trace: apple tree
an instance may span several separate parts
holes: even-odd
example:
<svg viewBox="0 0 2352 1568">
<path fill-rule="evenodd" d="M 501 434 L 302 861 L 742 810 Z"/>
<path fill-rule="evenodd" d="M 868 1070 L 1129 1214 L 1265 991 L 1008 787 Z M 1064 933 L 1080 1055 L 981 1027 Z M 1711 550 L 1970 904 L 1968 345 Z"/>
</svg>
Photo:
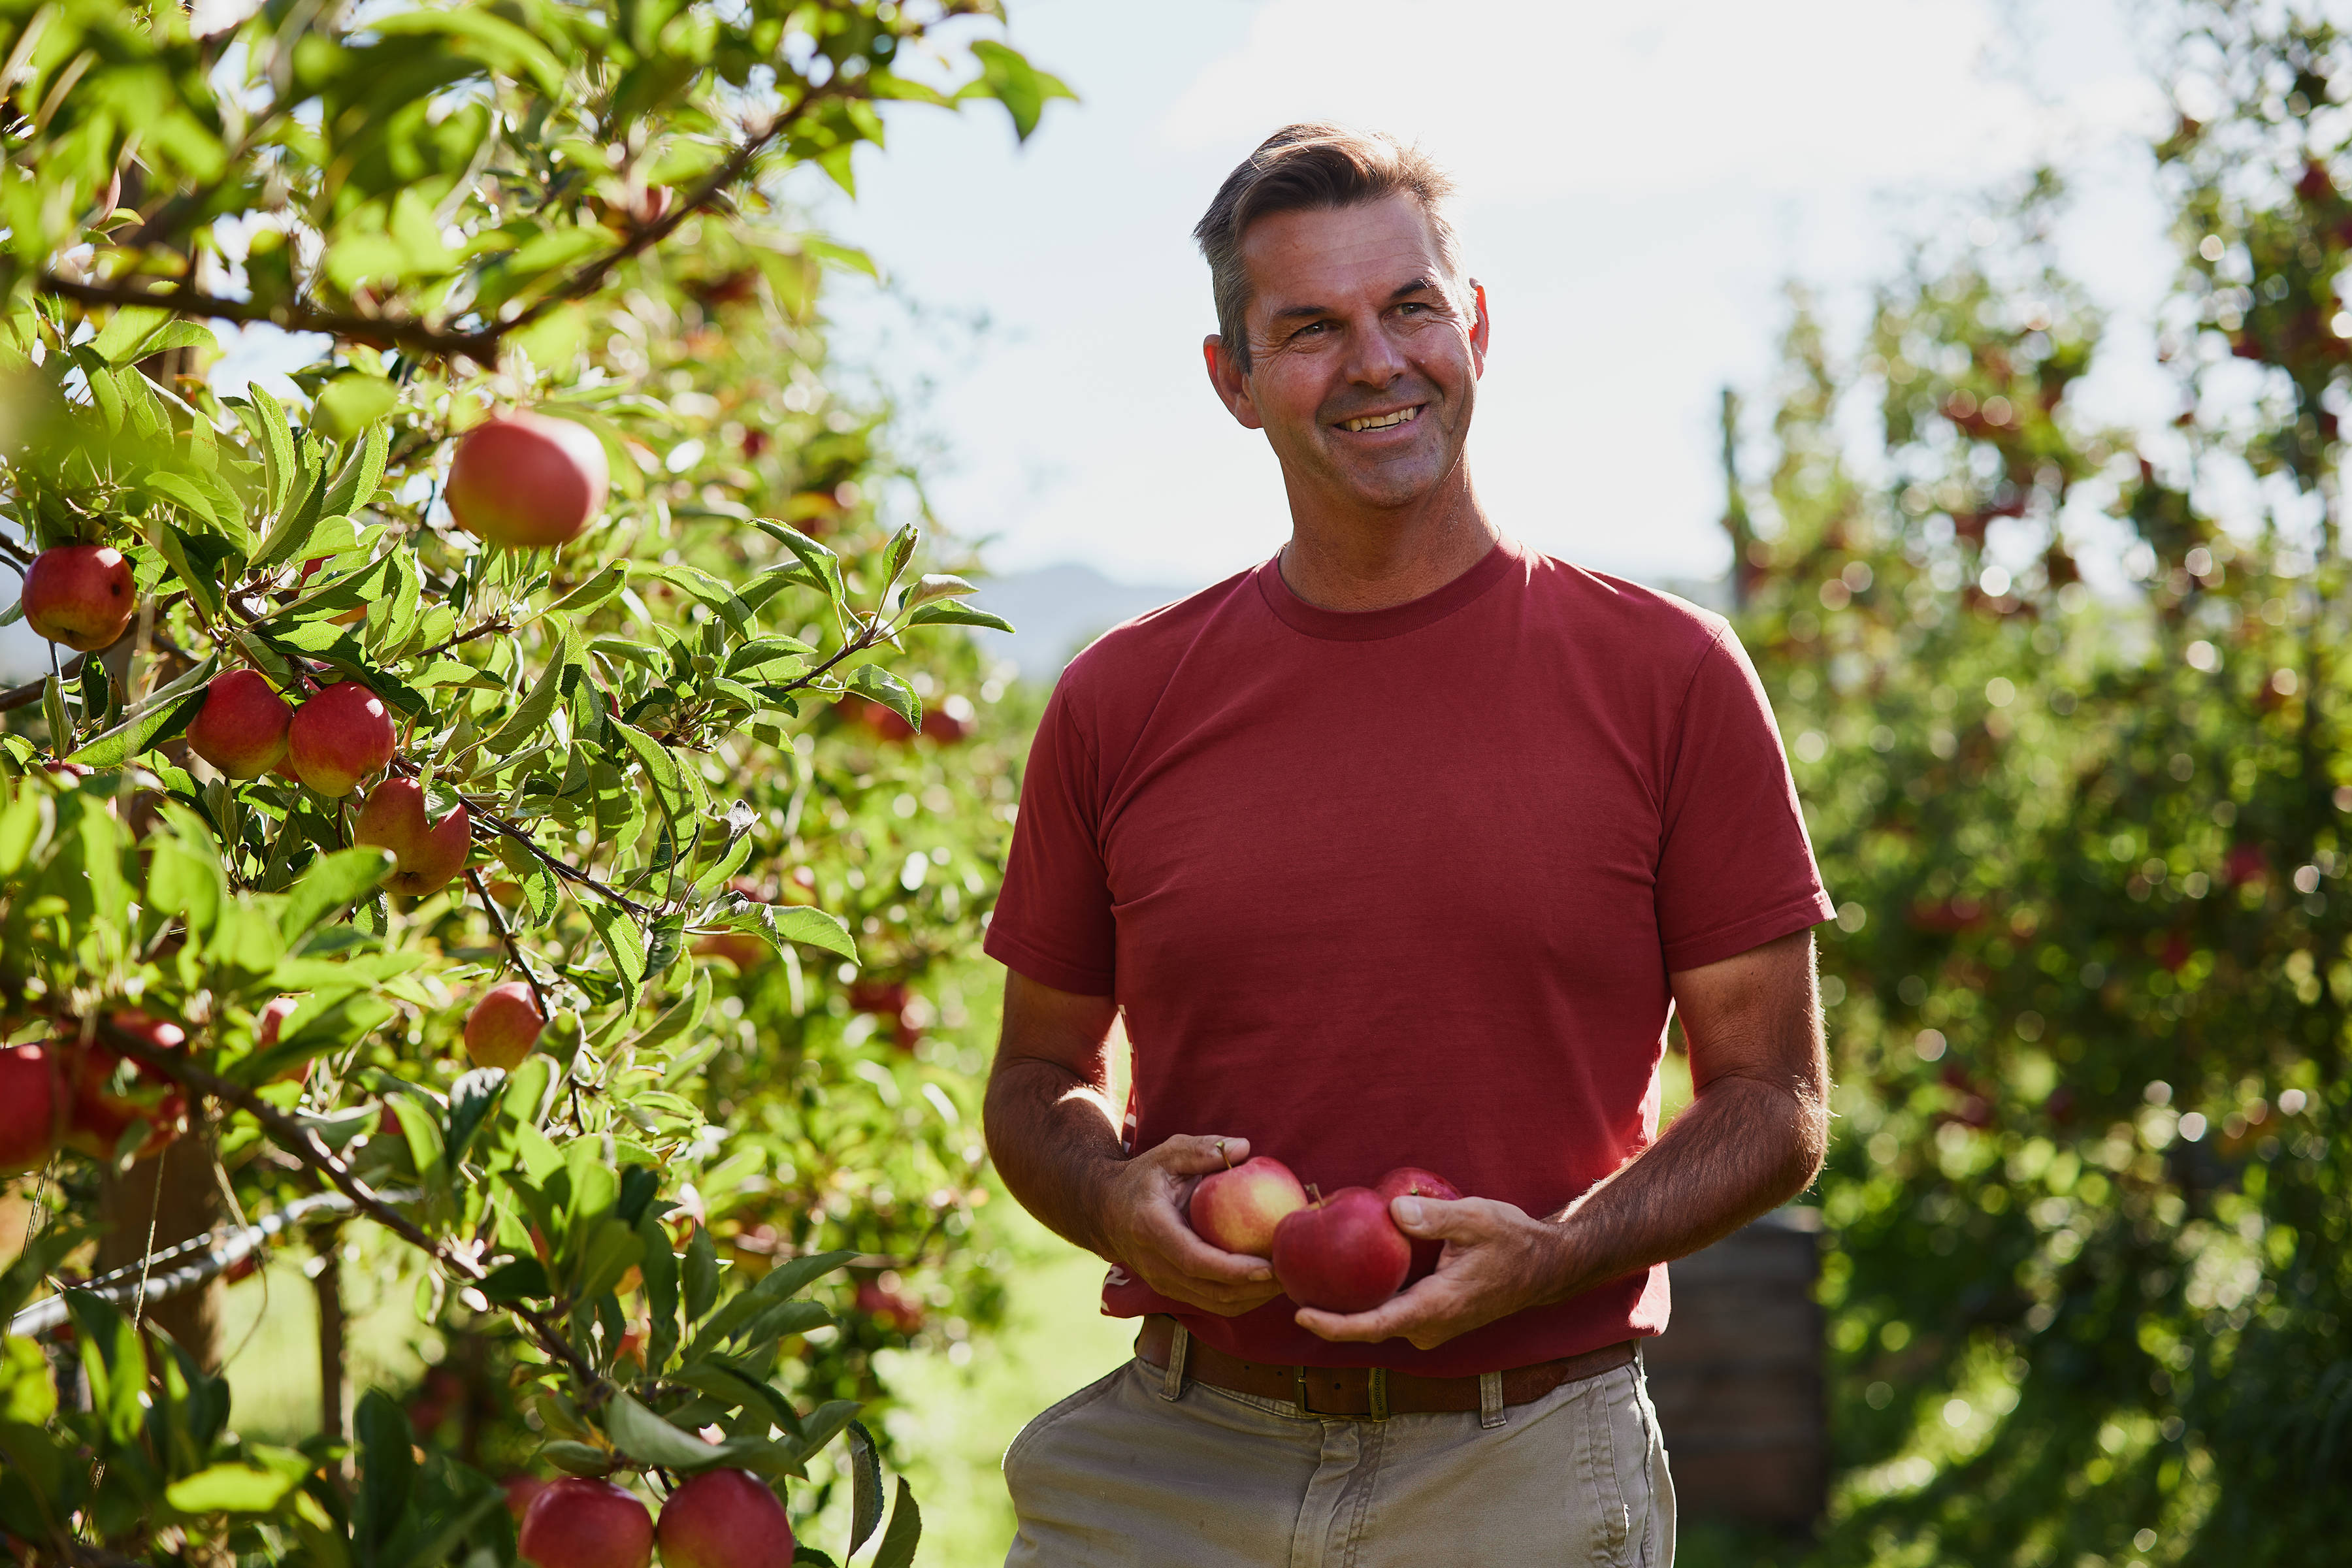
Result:
<svg viewBox="0 0 2352 1568">
<path fill-rule="evenodd" d="M 1024 138 L 1062 87 L 994 37 L 990 0 L 198 7 L 0 0 L 0 558 L 23 582 L 11 608 L 54 647 L 51 673 L 0 701 L 0 1167 L 30 1207 L 22 1248 L 0 1277 L 0 1538 L 30 1560 L 100 1563 L 243 1556 L 390 1564 L 524 1552 L 545 1568 L 644 1568 L 656 1533 L 672 1563 L 766 1563 L 845 1474 L 852 1539 L 905 1564 L 920 1525 L 903 1482 L 887 1510 L 875 1443 L 855 1418 L 876 1345 L 920 1330 L 926 1304 L 985 1318 L 986 1267 L 953 1255 L 982 1189 L 957 977 L 992 891 L 1012 728 L 961 626 L 982 624 L 889 445 L 887 416 L 831 386 L 819 303 L 827 269 L 871 264 L 807 229 L 786 194 L 802 166 L 846 188 L 889 103 L 999 102 Z M 279 1447 L 241 1436 L 204 1276 L 298 1213 L 344 1222 L 467 1359 L 470 1403 L 341 1389 L 331 1336 L 318 1433 Z M 230 326 L 311 345 L 291 401 L 206 378 Z M 341 1249 L 324 1245 L 320 1331 L 336 1332 Z"/>
<path fill-rule="evenodd" d="M 2154 434 L 2105 429 L 2076 413 L 2076 384 L 2108 343 L 2097 313 L 2053 262 L 2048 232 L 2061 193 L 2046 180 L 1986 212 L 1971 240 L 1937 239 L 1882 291 L 1866 344 L 1846 363 L 1801 309 L 1756 481 L 1734 487 L 1742 627 L 1776 701 L 1840 921 L 1823 938 L 1823 989 L 1837 1059 L 1839 1132 L 1822 1184 L 1840 1463 L 1828 1561 L 2314 1562 L 2334 1551 L 2346 1460 L 2347 1097 L 2352 772 L 2340 668 L 2347 636 L 2336 417 L 2352 388 L 2344 296 L 2352 250 L 2352 53 L 2335 34 L 2244 6 L 2192 6 L 2177 79 L 2202 78 L 2219 100 L 2155 149 L 2177 212 L 2184 272 L 2157 346 L 2181 395 L 2179 423 Z M 1857 454 L 1837 413 L 1847 398 L 1873 405 L 1884 442 Z"/>
</svg>

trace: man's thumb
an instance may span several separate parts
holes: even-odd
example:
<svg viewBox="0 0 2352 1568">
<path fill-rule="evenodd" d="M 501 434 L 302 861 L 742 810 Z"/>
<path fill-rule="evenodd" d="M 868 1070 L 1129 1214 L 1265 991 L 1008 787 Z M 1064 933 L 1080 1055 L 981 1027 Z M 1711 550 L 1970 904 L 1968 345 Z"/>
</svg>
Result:
<svg viewBox="0 0 2352 1568">
<path fill-rule="evenodd" d="M 1433 1238 L 1452 1235 L 1457 1227 L 1455 1221 L 1461 1205 L 1457 1203 L 1415 1195 L 1404 1195 L 1393 1199 L 1391 1205 L 1391 1215 L 1400 1228 L 1413 1236 Z"/>
<path fill-rule="evenodd" d="M 1170 1165 L 1177 1173 L 1186 1175 L 1211 1173 L 1241 1163 L 1248 1157 L 1249 1144 L 1247 1139 L 1205 1136 L 1181 1136 L 1169 1139 L 1166 1147 L 1171 1157 Z"/>
</svg>

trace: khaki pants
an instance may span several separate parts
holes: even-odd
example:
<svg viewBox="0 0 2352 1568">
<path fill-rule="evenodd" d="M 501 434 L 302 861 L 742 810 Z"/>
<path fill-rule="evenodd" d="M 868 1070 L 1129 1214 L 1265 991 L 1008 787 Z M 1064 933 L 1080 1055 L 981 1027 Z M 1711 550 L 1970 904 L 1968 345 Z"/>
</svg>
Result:
<svg viewBox="0 0 2352 1568">
<path fill-rule="evenodd" d="M 1495 1568 L 1559 1564 L 1671 1568 L 1675 1517 L 1666 1456 L 1638 1361 L 1507 1409 L 1501 1426 L 1483 1428 L 1478 1413 L 1401 1415 L 1383 1421 L 1298 1415 L 1294 1405 L 1188 1383 L 1176 1401 L 1165 1400 L 1162 1370 L 1137 1360 L 1066 1399 L 1027 1425 L 1007 1450 L 1003 1466 L 1020 1525 L 1006 1568 L 1422 1568 L 1463 1563 Z"/>
</svg>

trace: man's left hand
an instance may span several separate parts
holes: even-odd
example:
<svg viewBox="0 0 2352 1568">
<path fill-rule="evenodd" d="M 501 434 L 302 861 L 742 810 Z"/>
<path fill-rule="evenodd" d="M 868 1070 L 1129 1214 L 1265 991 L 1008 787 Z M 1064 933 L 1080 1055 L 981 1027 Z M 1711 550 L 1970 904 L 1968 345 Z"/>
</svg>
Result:
<svg viewBox="0 0 2352 1568">
<path fill-rule="evenodd" d="M 1569 1277 L 1566 1239 L 1561 1226 L 1533 1217 L 1513 1205 L 1477 1197 L 1451 1202 L 1407 1195 L 1391 1201 L 1391 1214 L 1408 1237 L 1445 1241 L 1437 1271 L 1374 1310 L 1350 1315 L 1302 1307 L 1295 1321 L 1318 1336 L 1334 1342 L 1377 1342 L 1401 1337 L 1424 1351 L 1511 1313 L 1563 1296 Z"/>
</svg>

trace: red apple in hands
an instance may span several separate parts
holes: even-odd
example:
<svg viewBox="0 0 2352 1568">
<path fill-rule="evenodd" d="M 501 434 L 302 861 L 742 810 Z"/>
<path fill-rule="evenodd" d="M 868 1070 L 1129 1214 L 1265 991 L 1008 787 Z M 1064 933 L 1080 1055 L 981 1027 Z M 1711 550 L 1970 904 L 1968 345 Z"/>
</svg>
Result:
<svg viewBox="0 0 2352 1568">
<path fill-rule="evenodd" d="M 1402 1167 L 1386 1173 L 1373 1188 L 1386 1201 L 1403 1196 L 1425 1197 L 1447 1202 L 1459 1201 L 1463 1194 L 1444 1179 L 1419 1167 Z M 1404 1283 L 1407 1288 L 1433 1272 L 1442 1255 L 1444 1244 L 1441 1238 L 1410 1238 L 1412 1261 Z"/>
<path fill-rule="evenodd" d="M 495 416 L 467 433 L 458 443 L 446 487 L 446 502 L 459 525 L 491 544 L 511 549 L 562 545 L 580 534 L 605 503 L 609 473 L 604 446 L 592 432 L 575 422 L 528 413 Z"/>
<path fill-rule="evenodd" d="M 490 989 L 472 1006 L 463 1029 L 467 1054 L 477 1065 L 512 1072 L 530 1053 L 546 1021 L 527 982 L 506 982 Z"/>
<path fill-rule="evenodd" d="M 229 778 L 244 780 L 257 777 L 276 767 L 286 757 L 289 731 L 294 712 L 260 672 L 241 668 L 220 674 L 207 684 L 205 703 L 187 731 L 189 747 Z"/>
<path fill-rule="evenodd" d="M 119 550 L 103 545 L 69 545 L 45 550 L 35 560 L 23 579 L 21 604 L 25 620 L 44 638 L 86 652 L 105 648 L 121 637 L 136 608 L 135 588 L 130 564 Z"/>
<path fill-rule="evenodd" d="M 290 765 L 302 783 L 320 795 L 334 797 L 350 794 L 362 779 L 387 766 L 395 752 L 394 722 L 382 700 L 363 685 L 347 680 L 327 686 L 301 705 L 293 715 L 288 737 Z"/>
<path fill-rule="evenodd" d="M 59 1142 L 68 1106 L 68 1088 L 58 1058 L 47 1047 L 37 1044 L 0 1049 L 0 1178 L 37 1169 L 47 1163 Z"/>
<path fill-rule="evenodd" d="M 417 781 L 392 777 L 371 790 L 352 826 L 354 845 L 371 845 L 392 850 L 396 858 L 395 869 L 384 885 L 396 892 L 415 896 L 430 893 L 447 884 L 464 868 L 470 847 L 470 816 L 463 803 L 457 804 L 436 822 L 430 820 L 425 789 Z"/>
<path fill-rule="evenodd" d="M 608 1480 L 567 1477 L 550 1481 L 526 1509 L 519 1532 L 519 1555 L 538 1568 L 649 1568 L 654 1544 L 654 1521 L 644 1503 L 626 1489 Z"/>
<path fill-rule="evenodd" d="M 1361 1312 L 1381 1305 L 1399 1290 L 1412 1259 L 1410 1240 L 1391 1218 L 1387 1199 L 1370 1187 L 1348 1187 L 1287 1215 L 1277 1226 L 1271 1256 L 1275 1273 L 1288 1297 L 1301 1305 L 1336 1312 Z"/>
<path fill-rule="evenodd" d="M 1268 1156 L 1256 1156 L 1237 1166 L 1212 1173 L 1197 1184 L 1189 1203 L 1189 1216 L 1194 1230 L 1212 1245 L 1226 1252 L 1263 1258 L 1272 1257 L 1277 1226 L 1286 1216 L 1307 1205 L 1307 1191 L 1288 1167 Z"/>
<path fill-rule="evenodd" d="M 672 1492 L 660 1512 L 658 1537 L 664 1568 L 790 1568 L 796 1546 L 787 1514 L 771 1489 L 755 1476 L 739 1469 L 718 1469 L 694 1476 Z"/>
</svg>

